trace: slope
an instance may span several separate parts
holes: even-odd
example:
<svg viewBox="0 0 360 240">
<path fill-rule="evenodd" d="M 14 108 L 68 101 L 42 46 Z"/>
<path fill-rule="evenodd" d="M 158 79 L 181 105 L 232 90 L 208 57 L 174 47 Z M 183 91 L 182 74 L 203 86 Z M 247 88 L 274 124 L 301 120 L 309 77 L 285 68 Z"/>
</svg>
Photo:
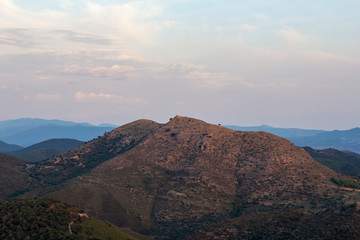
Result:
<svg viewBox="0 0 360 240">
<path fill-rule="evenodd" d="M 0 199 L 16 193 L 17 192 L 22 192 L 33 185 L 36 181 L 32 178 L 31 178 L 27 169 L 27 165 L 25 161 L 16 158 L 2 153 L 0 153 Z"/>
<path fill-rule="evenodd" d="M 34 176 L 42 181 L 45 186 L 48 184 L 52 186 L 61 183 L 78 175 L 80 175 L 89 171 L 103 162 L 108 160 L 136 146 L 148 136 L 157 130 L 162 125 L 149 120 L 139 120 L 134 122 L 124 125 L 108 133 L 70 151 L 50 159 L 37 165 L 31 169 Z"/>
<path fill-rule="evenodd" d="M 7 152 L 16 151 L 22 149 L 22 147 L 17 145 L 12 144 L 8 144 L 2 141 L 0 141 L 0 152 L 6 153 Z"/>
<path fill-rule="evenodd" d="M 358 208 L 354 203 L 350 205 L 344 205 L 331 208 L 321 211 L 310 213 L 303 209 L 289 209 L 278 211 L 249 214 L 232 219 L 228 219 L 217 225 L 196 233 L 186 238 L 188 240 L 229 239 L 294 239 L 359 239 L 360 233 L 360 212 Z"/>
<path fill-rule="evenodd" d="M 4 240 L 9 239 L 55 239 L 75 239 L 79 240 L 94 239 L 105 240 L 109 239 L 118 240 L 135 240 L 136 238 L 127 234 L 117 227 L 110 225 L 93 218 L 89 217 L 78 209 L 72 206 L 49 199 L 31 199 L 27 200 L 21 199 L 14 199 L 10 200 L 0 200 L 0 214 L 3 218 L 0 218 L 0 238 Z"/>
<path fill-rule="evenodd" d="M 346 152 L 333 149 L 316 150 L 309 147 L 304 147 L 305 150 L 316 160 L 322 164 L 342 174 L 352 176 L 360 179 L 360 156 L 354 153 L 350 152 Z"/>
<path fill-rule="evenodd" d="M 37 162 L 45 160 L 68 151 L 77 147 L 85 143 L 74 139 L 50 139 L 30 146 L 26 148 L 8 153 L 13 156 L 17 157 L 30 162 Z"/>
<path fill-rule="evenodd" d="M 250 212 L 279 209 L 297 206 L 309 208 L 328 205 L 345 197 L 331 180 L 339 175 L 315 161 L 303 150 L 283 138 L 264 132 L 240 132 L 209 124 L 199 120 L 177 116 L 164 126 L 157 126 L 155 130 L 137 145 L 125 152 L 116 154 L 88 172 L 66 182 L 54 191 L 50 189 L 36 194 L 49 196 L 74 204 L 92 215 L 112 222 L 119 226 L 128 226 L 134 230 L 153 235 L 157 237 L 182 238 L 195 231 L 228 218 L 237 216 Z M 58 158 L 43 164 L 42 170 L 51 169 L 61 172 L 64 161 Z M 71 163 L 83 163 L 75 158 Z M 112 131 L 103 138 L 114 135 Z M 78 152 L 81 147 L 73 152 Z"/>
</svg>

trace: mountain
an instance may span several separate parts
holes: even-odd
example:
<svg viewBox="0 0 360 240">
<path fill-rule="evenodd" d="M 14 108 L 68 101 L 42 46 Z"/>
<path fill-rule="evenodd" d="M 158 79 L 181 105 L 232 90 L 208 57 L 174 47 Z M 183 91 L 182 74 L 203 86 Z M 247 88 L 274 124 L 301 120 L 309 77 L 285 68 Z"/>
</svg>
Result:
<svg viewBox="0 0 360 240">
<path fill-rule="evenodd" d="M 309 146 L 315 149 L 319 149 L 334 148 L 340 150 L 345 150 L 360 153 L 360 128 L 356 128 L 348 130 L 336 130 L 332 131 L 314 130 L 310 130 L 294 128 L 274 128 L 270 126 L 266 125 L 257 126 L 249 127 L 243 127 L 231 125 L 224 126 L 234 130 L 245 131 L 263 131 L 271 133 L 287 139 L 291 141 L 298 146 L 301 147 Z"/>
<path fill-rule="evenodd" d="M 100 127 L 107 127 L 116 128 L 119 126 L 112 124 L 104 123 L 97 126 Z"/>
<path fill-rule="evenodd" d="M 49 124 L 57 125 L 70 126 L 76 125 L 89 126 L 93 126 L 92 124 L 86 123 L 82 123 L 74 122 L 70 121 L 58 120 L 55 119 L 51 120 L 36 118 L 21 118 L 19 119 L 0 121 L 0 129 L 17 128 L 22 130 L 28 128 Z"/>
<path fill-rule="evenodd" d="M 89 172 L 98 165 L 135 147 L 147 137 L 157 131 L 162 125 L 149 120 L 139 120 L 125 125 L 112 131 L 68 152 L 45 161 L 35 166 L 32 170 L 43 182 L 52 186 L 53 185 L 60 184 L 79 175 Z"/>
<path fill-rule="evenodd" d="M 30 162 L 38 162 L 61 154 L 77 147 L 85 143 L 74 139 L 50 139 L 37 144 L 32 145 L 26 148 L 23 148 L 20 150 L 7 153 L 11 155 Z"/>
<path fill-rule="evenodd" d="M 48 120 L 36 118 L 23 118 L 19 119 L 11 120 L 0 121 L 0 131 L 2 136 L 12 135 L 37 127 L 46 125 L 67 126 L 72 126 L 76 125 L 85 126 L 93 126 L 93 125 L 86 123 L 78 123 L 69 121 L 57 120 Z"/>
<path fill-rule="evenodd" d="M 96 126 L 86 123 L 78 123 L 66 121 L 56 120 L 32 119 L 27 118 L 23 119 L 0 121 L 0 140 L 5 142 L 19 145 L 25 147 L 47 140 L 57 138 L 66 138 L 77 139 L 81 141 L 88 141 L 114 129 L 115 127 L 108 124 L 101 126 Z"/>
<path fill-rule="evenodd" d="M 266 132 L 241 132 L 210 124 L 195 119 L 177 116 L 165 125 L 148 120 L 139 120 L 120 127 L 71 151 L 38 164 L 31 168 L 31 175 L 37 178 L 41 184 L 36 186 L 24 196 L 29 197 L 49 197 L 73 204 L 91 215 L 108 221 L 118 226 L 127 227 L 138 232 L 159 238 L 182 239 L 200 230 L 204 230 L 225 220 L 269 211 L 274 213 L 288 209 L 304 209 L 307 215 L 328 209 L 346 202 L 353 202 L 359 199 L 358 191 L 337 186 L 336 182 L 342 181 L 343 176 L 316 162 L 305 150 L 298 148 L 287 140 Z"/>
<path fill-rule="evenodd" d="M 22 149 L 22 147 L 17 145 L 12 144 L 8 144 L 2 141 L 0 141 L 0 152 L 7 152 L 16 151 Z"/>
<path fill-rule="evenodd" d="M 31 177 L 29 172 L 28 167 L 25 161 L 18 159 L 12 156 L 0 153 L 0 198 L 8 197 L 12 195 L 18 193 L 22 193 L 32 186 L 36 181 L 36 180 Z"/>
<path fill-rule="evenodd" d="M 137 239 L 114 226 L 100 221 L 89 216 L 73 206 L 49 199 L 13 199 L 11 200 L 0 200 L 0 210 L 1 216 L 0 223 L 0 238 L 4 240 L 9 239 L 34 239 L 45 240 L 50 239 L 89 240 L 91 239 L 106 240 L 110 239 L 115 240 L 133 240 Z"/>
<path fill-rule="evenodd" d="M 299 137 L 290 138 L 295 144 L 302 147 L 307 146 L 317 149 L 334 148 L 340 150 L 346 150 L 355 152 L 360 153 L 360 128 L 356 128 L 348 130 L 340 131 L 338 130 L 320 133 L 316 135 L 309 137 L 305 137 L 297 138 Z"/>
<path fill-rule="evenodd" d="M 268 125 L 254 126 L 245 127 L 233 125 L 225 125 L 225 127 L 235 130 L 242 131 L 263 131 L 271 133 L 287 139 L 299 138 L 306 137 L 310 137 L 316 135 L 320 133 L 326 132 L 327 131 L 319 130 L 311 130 L 295 128 L 275 128 Z"/>
<path fill-rule="evenodd" d="M 322 164 L 332 169 L 337 172 L 358 178 L 360 178 L 360 155 L 350 152 L 346 152 L 333 149 L 316 150 L 310 147 L 304 147 L 304 151 L 305 150 L 316 160 Z"/>
</svg>

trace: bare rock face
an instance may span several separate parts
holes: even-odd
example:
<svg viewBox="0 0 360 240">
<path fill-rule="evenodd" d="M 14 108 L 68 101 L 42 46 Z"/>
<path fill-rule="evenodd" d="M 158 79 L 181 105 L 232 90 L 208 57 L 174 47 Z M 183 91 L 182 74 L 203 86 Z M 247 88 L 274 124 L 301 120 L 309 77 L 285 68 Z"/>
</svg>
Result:
<svg viewBox="0 0 360 240">
<path fill-rule="evenodd" d="M 285 139 L 263 132 L 239 132 L 190 118 L 177 116 L 163 126 L 150 121 L 132 123 L 131 127 L 121 127 L 107 134 L 98 141 L 93 141 L 58 158 L 45 163 L 42 168 L 49 166 L 58 168 L 65 161 L 74 164 L 89 164 L 88 159 L 93 159 L 95 153 L 94 149 L 107 149 L 111 157 L 87 172 L 67 181 L 58 190 L 47 193 L 47 195 L 76 205 L 91 214 L 119 225 L 159 237 L 182 238 L 195 231 L 219 222 L 227 218 L 239 216 L 247 212 L 283 208 L 291 206 L 311 207 L 322 204 L 331 198 L 338 197 L 337 188 L 330 180 L 339 175 L 313 160 L 306 152 Z M 120 136 L 117 141 L 107 139 L 117 139 L 116 136 Z"/>
</svg>

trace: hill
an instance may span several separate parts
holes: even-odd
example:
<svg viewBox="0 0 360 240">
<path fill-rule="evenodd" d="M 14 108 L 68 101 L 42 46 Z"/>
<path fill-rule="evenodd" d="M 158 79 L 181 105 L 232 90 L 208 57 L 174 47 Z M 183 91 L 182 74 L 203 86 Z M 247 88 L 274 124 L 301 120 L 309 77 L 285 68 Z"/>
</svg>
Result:
<svg viewBox="0 0 360 240">
<path fill-rule="evenodd" d="M 32 239 L 45 240 L 51 239 L 88 240 L 92 239 L 105 240 L 111 239 L 114 240 L 135 240 L 136 238 L 126 233 L 120 229 L 112 225 L 107 224 L 91 217 L 83 213 L 78 209 L 70 205 L 49 199 L 32 199 L 26 200 L 22 199 L 0 200 L 0 230 L 0 238 L 4 240 L 9 239 L 21 239 L 28 240 Z"/>
<path fill-rule="evenodd" d="M 139 120 L 134 122 L 124 125 L 79 147 L 41 163 L 32 168 L 33 175 L 40 179 L 45 183 L 51 185 L 55 185 L 66 181 L 77 176 L 88 172 L 100 164 L 110 159 L 123 153 L 136 146 L 151 134 L 158 130 L 162 125 L 149 120 Z"/>
<path fill-rule="evenodd" d="M 22 149 L 22 147 L 17 145 L 12 144 L 8 144 L 2 141 L 0 141 L 0 152 L 4 153 L 7 152 L 16 151 Z"/>
<path fill-rule="evenodd" d="M 291 139 L 295 144 L 302 147 L 309 146 L 315 149 L 319 149 L 334 148 L 339 150 L 343 150 L 352 151 L 360 154 L 360 128 L 355 128 L 350 130 L 340 131 L 339 130 L 333 131 L 325 132 L 309 137 L 295 138 Z"/>
<path fill-rule="evenodd" d="M 244 215 L 236 218 L 228 219 L 221 223 L 187 237 L 186 240 L 231 239 L 321 239 L 359 239 L 360 233 L 360 216 L 359 205 L 353 204 L 334 207 L 321 211 L 310 213 L 303 209 L 294 209 L 259 213 Z"/>
<path fill-rule="evenodd" d="M 13 156 L 17 157 L 30 162 L 37 162 L 45 160 L 68 151 L 77 147 L 85 143 L 74 139 L 50 139 L 37 144 L 32 145 L 26 148 L 23 148 L 20 150 L 7 153 Z"/>
<path fill-rule="evenodd" d="M 358 178 L 360 178 L 360 155 L 350 152 L 346 152 L 333 149 L 316 150 L 309 147 L 304 147 L 305 150 L 316 160 L 322 164 L 332 169 L 337 172 Z"/>
<path fill-rule="evenodd" d="M 268 132 L 281 137 L 288 139 L 300 138 L 305 137 L 311 137 L 316 135 L 320 133 L 327 132 L 323 130 L 313 130 L 294 128 L 276 128 L 268 125 L 254 126 L 245 127 L 241 126 L 231 125 L 225 125 L 225 127 L 235 130 L 242 131 L 263 131 Z"/>
<path fill-rule="evenodd" d="M 16 120 L 0 121 L 0 140 L 4 141 L 8 143 L 15 144 L 25 147 L 47 140 L 57 138 L 64 138 L 77 139 L 81 141 L 88 141 L 114 129 L 114 127 L 110 125 L 102 126 L 96 126 L 86 123 L 78 123 L 66 121 L 56 120 L 32 119 L 18 119 Z"/>
<path fill-rule="evenodd" d="M 354 201 L 358 198 L 357 191 L 351 192 L 336 185 L 332 179 L 341 179 L 340 175 L 312 159 L 306 151 L 298 148 L 287 140 L 265 132 L 241 132 L 210 124 L 195 119 L 177 116 L 164 125 L 147 120 L 141 120 L 122 126 L 101 137 L 60 156 L 45 161 L 31 169 L 33 176 L 42 181 L 42 187 L 30 192 L 26 196 L 45 196 L 68 202 L 81 208 L 91 215 L 111 222 L 119 226 L 129 227 L 133 230 L 160 238 L 183 238 L 192 233 L 228 219 L 258 212 L 271 211 L 280 211 L 285 209 L 304 208 L 308 211 L 331 208 L 341 202 Z"/>
<path fill-rule="evenodd" d="M 356 128 L 348 130 L 336 130 L 332 131 L 314 130 L 310 130 L 294 128 L 275 128 L 267 125 L 248 127 L 243 127 L 232 125 L 228 125 L 224 126 L 234 130 L 245 131 L 265 131 L 279 136 L 287 139 L 291 141 L 296 145 L 300 147 L 310 146 L 315 149 L 319 149 L 334 148 L 340 150 L 345 150 L 360 153 L 360 128 Z"/>
<path fill-rule="evenodd" d="M 18 159 L 12 156 L 0 153 L 0 198 L 8 197 L 12 195 L 12 194 L 21 193 L 25 191 L 32 186 L 37 181 L 31 177 L 29 172 L 28 167 L 25 161 Z"/>
<path fill-rule="evenodd" d="M 77 125 L 82 126 L 93 126 L 93 125 L 86 123 L 78 123 L 69 121 L 57 120 L 50 120 L 35 118 L 20 118 L 22 119 L 18 119 L 10 120 L 0 121 L 0 127 L 1 135 L 3 136 L 7 136 L 16 134 L 30 129 L 38 127 L 47 125 L 66 126 L 73 126 Z"/>
</svg>

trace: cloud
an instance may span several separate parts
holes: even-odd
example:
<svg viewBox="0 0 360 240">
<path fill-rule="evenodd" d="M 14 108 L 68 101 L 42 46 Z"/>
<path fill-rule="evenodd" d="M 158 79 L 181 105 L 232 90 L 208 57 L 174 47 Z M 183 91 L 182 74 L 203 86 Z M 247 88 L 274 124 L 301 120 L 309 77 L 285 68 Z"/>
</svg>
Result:
<svg viewBox="0 0 360 240">
<path fill-rule="evenodd" d="M 148 44 L 152 42 L 157 33 L 166 28 L 173 26 L 174 23 L 166 19 L 160 20 L 156 19 L 162 12 L 162 8 L 151 3 L 136 1 L 125 3 L 111 3 L 97 4 L 84 1 L 76 3 L 79 5 L 76 14 L 68 8 L 72 7 L 71 0 L 61 4 L 63 8 L 58 8 L 57 10 L 41 9 L 34 11 L 19 7 L 12 1 L 8 0 L 2 0 L 0 3 L 0 43 L 10 44 L 20 46 L 26 46 L 23 43 L 34 43 L 31 45 L 27 44 L 26 47 L 35 45 L 50 49 L 78 48 L 78 43 L 103 45 L 107 48 L 126 49 L 130 52 L 137 48 L 139 44 Z M 4 34 L 5 29 L 25 29 L 29 31 L 28 35 L 22 35 L 18 32 L 8 33 Z"/>
<path fill-rule="evenodd" d="M 92 34 L 84 32 L 69 30 L 55 30 L 50 32 L 51 33 L 62 35 L 65 38 L 70 41 L 77 42 L 79 42 L 93 44 L 108 45 L 113 43 L 114 37 L 96 34 Z"/>
<path fill-rule="evenodd" d="M 209 89 L 217 89 L 231 86 L 236 87 L 240 87 L 248 89 L 255 89 L 266 88 L 270 89 L 284 87 L 290 88 L 291 87 L 295 87 L 290 83 L 286 82 L 282 83 L 266 83 L 264 84 L 245 81 L 240 77 L 231 75 L 227 73 L 221 73 L 201 71 L 192 71 L 184 75 L 186 79 L 190 80 L 194 83 L 196 87 L 200 88 Z"/>
<path fill-rule="evenodd" d="M 134 104 L 143 104 L 147 102 L 144 99 L 138 98 L 125 97 L 123 96 L 113 94 L 99 93 L 90 93 L 76 92 L 75 95 L 75 99 L 81 101 L 103 101 L 116 102 Z"/>
<path fill-rule="evenodd" d="M 21 8 L 14 4 L 14 1 L 8 0 L 2 0 L 0 3 L 0 28 L 37 28 L 35 29 L 44 28 L 50 28 L 54 26 L 58 26 L 62 24 L 72 22 L 69 21 L 70 15 L 59 11 L 49 11 L 51 10 L 35 11 L 34 12 Z"/>
<path fill-rule="evenodd" d="M 309 52 L 304 52 L 302 55 L 310 61 L 315 62 L 315 61 L 320 62 L 326 63 L 327 62 L 341 62 L 345 63 L 350 64 L 360 65 L 360 61 L 354 58 L 349 57 L 347 56 L 335 55 L 330 53 L 317 51 L 307 51 Z"/>
<path fill-rule="evenodd" d="M 187 63 L 181 62 L 183 63 L 176 63 L 166 64 L 165 67 L 169 69 L 171 71 L 177 73 L 186 73 L 195 71 L 199 71 L 205 68 L 205 66 L 192 64 L 191 63 Z"/>
<path fill-rule="evenodd" d="M 110 79 L 116 78 L 127 77 L 132 76 L 135 70 L 135 66 L 124 66 L 114 65 L 110 67 L 85 67 L 77 65 L 70 65 L 68 66 L 67 66 L 62 69 L 62 73 L 69 74 L 78 74 L 82 75 L 95 77 L 100 78 L 112 78 Z"/>
<path fill-rule="evenodd" d="M 130 61 L 143 62 L 145 61 L 144 58 L 137 56 L 132 56 L 124 54 L 120 54 L 118 55 L 109 55 L 103 56 L 100 58 L 104 60 L 119 61 Z"/>
<path fill-rule="evenodd" d="M 49 51 L 55 51 L 59 49 L 71 48 L 79 50 L 79 47 L 77 43 L 81 43 L 84 48 L 86 44 L 105 46 L 106 47 L 119 46 L 119 40 L 115 37 L 70 30 L 53 30 L 43 29 L 21 28 L 11 28 L 1 29 L 0 27 L 0 44 L 4 44 L 16 46 L 24 48 L 28 48 L 34 51 L 34 47 Z"/>
<path fill-rule="evenodd" d="M 61 7 L 65 9 L 67 9 L 71 8 L 74 4 L 71 0 L 57 0 L 58 4 L 60 4 Z"/>
<path fill-rule="evenodd" d="M 14 38 L 13 34 L 3 31 L 0 34 L 0 43 L 4 44 L 15 45 L 19 45 L 19 41 L 18 40 Z"/>
<path fill-rule="evenodd" d="M 114 35 L 130 41 L 135 41 L 144 44 L 151 42 L 155 33 L 169 25 L 167 20 L 159 21 L 151 20 L 155 17 L 161 14 L 162 10 L 160 7 L 138 1 L 121 4 L 111 5 L 101 5 L 93 3 L 87 3 L 85 13 L 86 18 L 81 22 L 85 23 L 83 25 L 87 30 L 90 26 L 93 28 L 101 29 L 103 33 Z M 131 45 L 133 42 L 129 42 Z"/>
<path fill-rule="evenodd" d="M 18 28 L 10 28 L 8 29 L 0 29 L 0 44 L 12 45 L 14 46 L 25 47 L 29 47 L 33 45 L 34 43 L 34 39 L 36 39 L 39 34 L 36 31 L 28 29 Z"/>
<path fill-rule="evenodd" d="M 60 95 L 58 94 L 53 94 L 39 93 L 39 94 L 32 96 L 24 96 L 24 101 L 28 102 L 29 101 L 33 101 L 37 102 L 42 101 L 56 101 L 60 99 Z"/>
<path fill-rule="evenodd" d="M 249 32 L 253 32 L 257 30 L 258 28 L 256 26 L 247 24 L 242 24 L 240 27 L 241 29 Z"/>
<path fill-rule="evenodd" d="M 15 5 L 14 6 L 13 1 L 9 0 L 4 0 L 0 1 L 0 13 L 2 17 L 3 18 L 8 17 L 10 18 L 17 17 L 19 13 L 23 13 L 24 11 L 19 8 Z"/>
<path fill-rule="evenodd" d="M 255 13 L 254 16 L 256 19 L 263 21 L 269 21 L 270 18 L 266 15 L 262 13 Z"/>
<path fill-rule="evenodd" d="M 305 43 L 308 41 L 308 36 L 299 33 L 293 29 L 288 29 L 290 30 L 278 30 L 277 32 L 282 40 L 288 43 L 294 44 Z"/>
<path fill-rule="evenodd" d="M 229 75 L 230 74 L 224 73 L 216 73 L 201 71 L 193 71 L 185 75 L 185 78 L 194 82 L 195 82 L 197 87 L 204 88 L 214 89 L 224 87 L 234 83 L 234 82 L 238 82 L 241 81 L 240 79 Z"/>
</svg>

